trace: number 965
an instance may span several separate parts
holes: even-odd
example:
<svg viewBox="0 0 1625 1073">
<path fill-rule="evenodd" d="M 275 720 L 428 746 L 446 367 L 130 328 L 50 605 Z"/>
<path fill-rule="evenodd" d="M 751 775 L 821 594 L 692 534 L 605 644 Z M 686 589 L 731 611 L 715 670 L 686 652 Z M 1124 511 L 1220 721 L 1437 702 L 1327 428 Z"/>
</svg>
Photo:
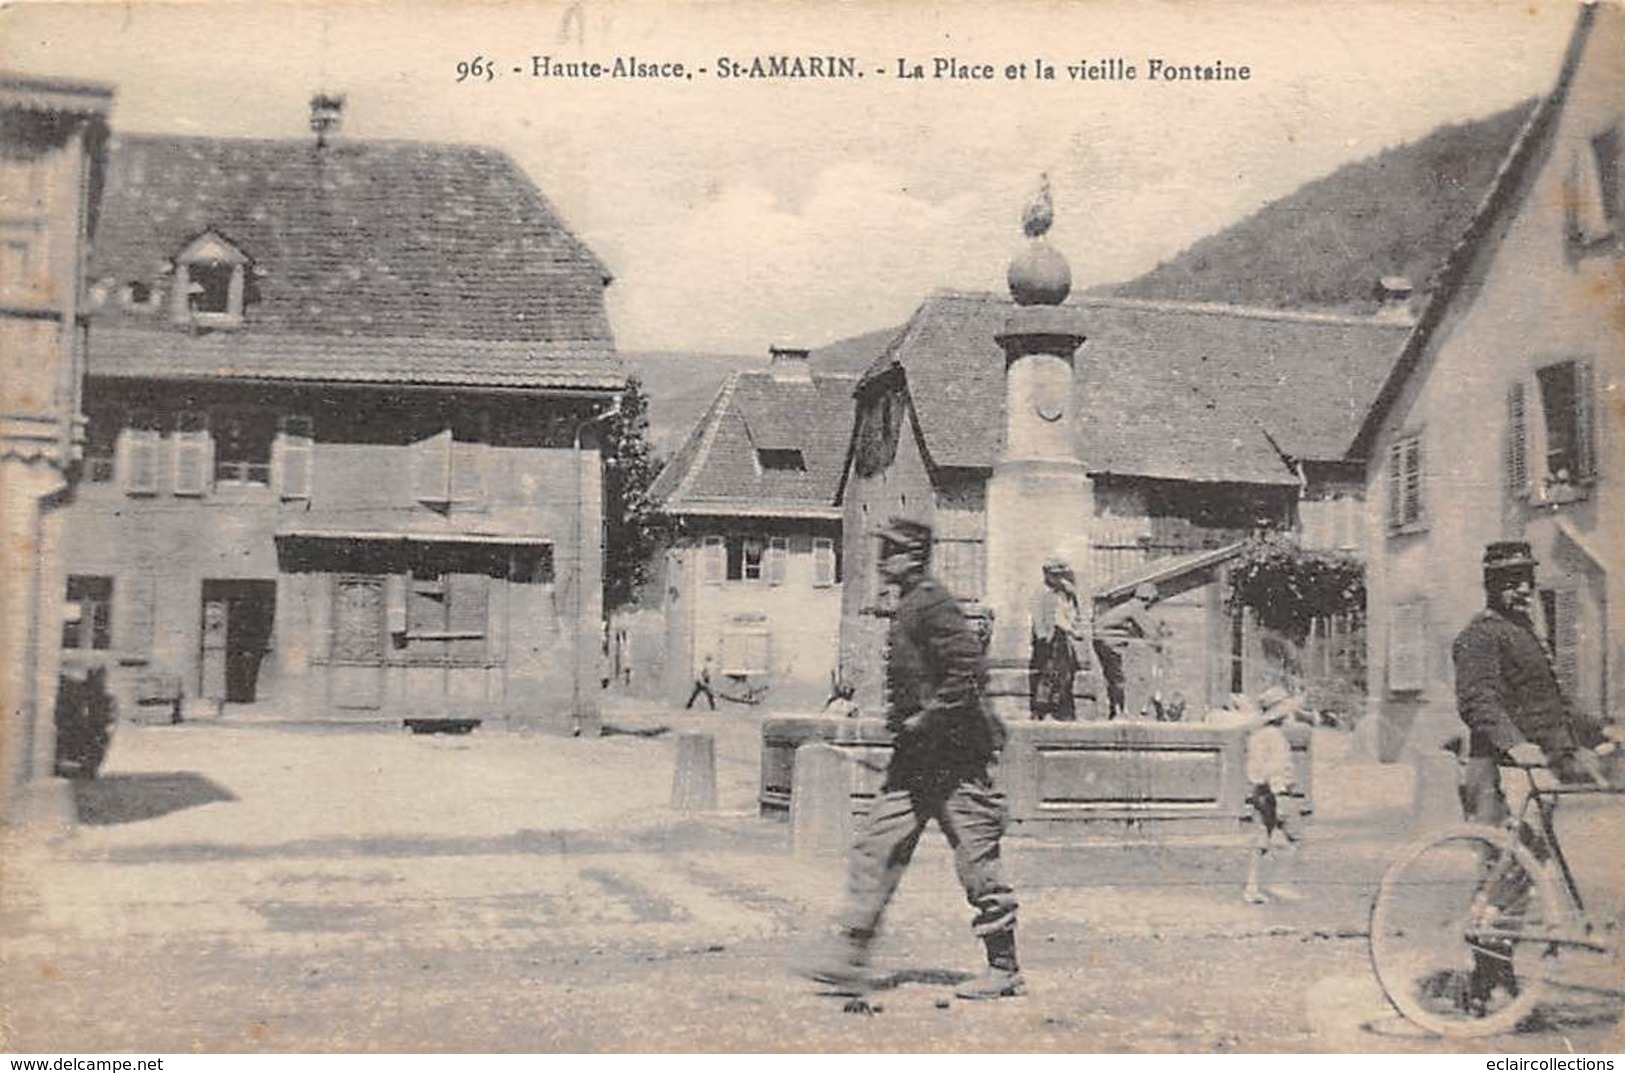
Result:
<svg viewBox="0 0 1625 1073">
<path fill-rule="evenodd" d="M 460 83 L 472 78 L 478 80 L 491 81 L 495 76 L 494 62 L 481 56 L 476 56 L 469 60 L 459 61 L 456 65 L 457 77 L 456 81 Z"/>
</svg>

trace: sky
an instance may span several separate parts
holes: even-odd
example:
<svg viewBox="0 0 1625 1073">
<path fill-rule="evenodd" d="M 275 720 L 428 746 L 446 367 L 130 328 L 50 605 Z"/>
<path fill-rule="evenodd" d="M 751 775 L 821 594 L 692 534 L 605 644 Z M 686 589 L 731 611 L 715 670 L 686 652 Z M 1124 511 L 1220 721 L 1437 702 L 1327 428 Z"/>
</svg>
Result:
<svg viewBox="0 0 1625 1073">
<path fill-rule="evenodd" d="M 485 3 L 12 3 L 0 9 L 0 69 L 113 83 L 114 130 L 306 139 L 309 97 L 319 89 L 346 95 L 343 138 L 476 142 L 508 151 L 616 277 L 607 295 L 612 326 L 621 349 L 763 353 L 773 344 L 815 346 L 901 322 L 935 288 L 1003 291 L 1005 269 L 1022 242 L 1019 219 L 1042 174 L 1049 176 L 1057 218 L 1049 239 L 1070 260 L 1075 288 L 1130 278 L 1339 165 L 1424 136 L 1438 125 L 1487 115 L 1550 88 L 1577 11 L 1573 4 L 1492 0 L 1172 0 L 973 3 L 878 2 L 678 3 L 507 0 Z M 719 57 L 853 56 L 862 79 L 720 79 Z M 684 62 L 691 79 L 531 78 L 533 56 L 562 61 Z M 1148 80 L 1149 62 L 1247 65 L 1250 79 L 1216 82 Z M 1135 65 L 1137 79 L 1074 81 L 1065 67 L 1083 60 Z M 931 78 L 937 59 L 993 68 L 992 79 Z M 458 79 L 458 64 L 491 60 L 496 77 Z M 923 65 L 925 79 L 897 78 L 899 63 Z M 1055 68 L 1053 81 L 1035 77 L 1040 58 Z M 1006 66 L 1025 63 L 1026 78 L 1005 78 Z"/>
</svg>

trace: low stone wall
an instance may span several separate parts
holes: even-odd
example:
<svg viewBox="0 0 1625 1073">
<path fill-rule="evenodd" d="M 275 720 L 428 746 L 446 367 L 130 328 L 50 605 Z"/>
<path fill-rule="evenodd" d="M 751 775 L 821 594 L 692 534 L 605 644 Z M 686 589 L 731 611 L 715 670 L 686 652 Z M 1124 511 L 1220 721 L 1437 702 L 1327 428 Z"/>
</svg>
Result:
<svg viewBox="0 0 1625 1073">
<path fill-rule="evenodd" d="M 1009 724 L 1010 735 L 995 777 L 1008 800 L 1012 825 L 1036 834 L 1082 823 L 1100 823 L 1173 833 L 1238 830 L 1249 814 L 1245 768 L 1246 728 L 1131 721 L 1058 723 L 1021 721 Z M 881 719 L 809 717 L 771 717 L 762 724 L 760 808 L 763 815 L 787 814 L 793 784 L 795 747 L 806 741 L 827 741 L 849 756 L 850 797 L 854 813 L 863 812 L 881 784 L 892 741 Z M 1299 725 L 1287 728 L 1305 804 L 1313 805 L 1309 727 Z"/>
</svg>

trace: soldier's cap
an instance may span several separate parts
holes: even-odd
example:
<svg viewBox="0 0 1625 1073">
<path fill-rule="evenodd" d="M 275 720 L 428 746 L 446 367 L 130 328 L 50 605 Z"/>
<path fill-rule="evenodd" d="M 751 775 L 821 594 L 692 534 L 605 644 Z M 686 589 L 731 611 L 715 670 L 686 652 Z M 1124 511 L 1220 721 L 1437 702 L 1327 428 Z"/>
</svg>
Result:
<svg viewBox="0 0 1625 1073">
<path fill-rule="evenodd" d="M 931 527 L 925 523 L 903 518 L 894 517 L 873 534 L 881 540 L 905 552 L 930 551 L 933 533 Z"/>
<path fill-rule="evenodd" d="M 1135 589 L 1133 594 L 1135 598 L 1148 601 L 1155 601 L 1159 595 L 1159 591 L 1154 583 L 1148 582 L 1142 582 Z"/>
<path fill-rule="evenodd" d="M 1538 560 L 1534 557 L 1531 546 L 1527 541 L 1498 541 L 1487 544 L 1483 557 L 1483 567 L 1484 571 L 1506 570 L 1522 568 L 1532 568 L 1538 565 Z"/>
<path fill-rule="evenodd" d="M 1299 698 L 1282 686 L 1276 685 L 1270 687 L 1260 694 L 1256 702 L 1266 722 L 1271 723 L 1279 722 L 1297 711 L 1300 705 Z"/>
<path fill-rule="evenodd" d="M 1073 571 L 1070 565 L 1061 556 L 1055 555 L 1046 559 L 1042 566 L 1043 572 L 1057 574 L 1068 577 L 1073 576 Z"/>
</svg>

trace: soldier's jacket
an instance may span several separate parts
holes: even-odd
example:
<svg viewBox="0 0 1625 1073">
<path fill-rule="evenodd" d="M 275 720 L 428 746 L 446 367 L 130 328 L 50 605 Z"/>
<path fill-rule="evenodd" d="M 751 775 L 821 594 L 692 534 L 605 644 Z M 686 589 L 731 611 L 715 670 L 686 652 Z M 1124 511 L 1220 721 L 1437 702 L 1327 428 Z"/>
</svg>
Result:
<svg viewBox="0 0 1625 1073">
<path fill-rule="evenodd" d="M 1604 740 L 1600 726 L 1574 709 L 1564 697 L 1542 643 L 1527 624 L 1487 609 L 1475 616 L 1456 638 L 1452 649 L 1458 712 L 1470 731 L 1470 756 L 1495 757 L 1528 739 L 1550 756 L 1559 756 L 1579 746 L 1592 747 Z"/>
<path fill-rule="evenodd" d="M 943 766 L 949 763 L 985 764 L 1003 743 L 1002 724 L 984 708 L 983 689 L 985 674 L 981 640 L 948 591 L 928 577 L 902 597 L 888 631 L 886 673 L 889 729 L 899 733 L 898 753 L 929 754 Z M 904 730 L 905 720 L 921 714 L 915 728 Z"/>
</svg>

